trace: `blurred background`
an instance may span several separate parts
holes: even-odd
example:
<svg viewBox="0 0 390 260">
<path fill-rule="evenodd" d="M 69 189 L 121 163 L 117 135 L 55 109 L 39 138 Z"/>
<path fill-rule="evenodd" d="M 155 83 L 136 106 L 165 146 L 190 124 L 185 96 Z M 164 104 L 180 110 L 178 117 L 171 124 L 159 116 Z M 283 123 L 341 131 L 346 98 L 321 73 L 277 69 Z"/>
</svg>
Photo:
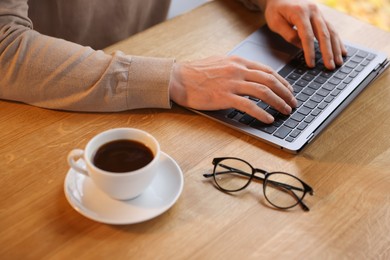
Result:
<svg viewBox="0 0 390 260">
<path fill-rule="evenodd" d="M 346 13 L 382 29 L 390 32 L 390 0 L 314 0 L 320 3 L 327 5 L 342 12 Z M 182 13 L 192 9 L 210 0 L 172 0 L 172 5 L 168 17 L 171 18 Z"/>
<path fill-rule="evenodd" d="M 357 18 L 372 24 L 387 31 L 390 31 L 390 0 L 317 0 L 317 1 L 341 11 L 351 15 Z"/>
</svg>

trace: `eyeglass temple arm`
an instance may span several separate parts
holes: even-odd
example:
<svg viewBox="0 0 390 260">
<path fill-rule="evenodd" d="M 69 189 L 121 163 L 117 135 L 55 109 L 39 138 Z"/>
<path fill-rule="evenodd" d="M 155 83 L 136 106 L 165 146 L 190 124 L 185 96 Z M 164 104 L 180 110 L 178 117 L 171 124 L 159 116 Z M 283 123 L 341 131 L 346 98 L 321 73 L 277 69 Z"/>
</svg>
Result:
<svg viewBox="0 0 390 260">
<path fill-rule="evenodd" d="M 310 211 L 310 210 L 307 205 L 303 202 L 303 196 L 301 200 L 291 189 L 291 192 L 295 198 L 301 206 L 304 211 Z"/>
</svg>

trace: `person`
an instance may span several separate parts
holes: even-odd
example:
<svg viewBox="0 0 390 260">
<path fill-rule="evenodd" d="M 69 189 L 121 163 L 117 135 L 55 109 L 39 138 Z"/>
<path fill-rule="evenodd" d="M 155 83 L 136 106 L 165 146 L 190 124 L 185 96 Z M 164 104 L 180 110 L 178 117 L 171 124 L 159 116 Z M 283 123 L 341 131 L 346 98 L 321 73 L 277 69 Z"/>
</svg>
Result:
<svg viewBox="0 0 390 260">
<path fill-rule="evenodd" d="M 247 95 L 261 99 L 284 114 L 289 114 L 298 103 L 292 93 L 292 87 L 274 71 L 265 65 L 238 57 L 216 56 L 193 61 L 177 62 L 172 58 L 163 58 L 132 56 L 118 51 L 112 54 L 105 54 L 101 49 L 164 20 L 170 5 L 170 0 L 98 0 L 92 1 L 70 0 L 0 0 L 0 99 L 22 102 L 45 108 L 73 111 L 108 112 L 150 107 L 159 108 L 170 108 L 172 101 L 182 106 L 202 110 L 213 110 L 229 108 L 236 108 L 266 123 L 272 123 L 275 118 L 242 96 Z M 249 7 L 258 9 L 264 12 L 268 26 L 289 42 L 303 49 L 307 66 L 314 66 L 314 38 L 318 39 L 326 68 L 332 69 L 343 62 L 342 55 L 346 55 L 346 50 L 339 36 L 330 23 L 325 19 L 317 6 L 308 0 L 239 0 Z"/>
</svg>

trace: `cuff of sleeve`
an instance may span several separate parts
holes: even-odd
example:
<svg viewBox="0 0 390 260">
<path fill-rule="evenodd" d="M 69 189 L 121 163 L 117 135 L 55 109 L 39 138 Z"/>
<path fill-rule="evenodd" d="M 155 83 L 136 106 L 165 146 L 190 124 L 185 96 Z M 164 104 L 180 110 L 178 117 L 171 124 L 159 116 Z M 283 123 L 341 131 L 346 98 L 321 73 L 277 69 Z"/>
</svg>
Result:
<svg viewBox="0 0 390 260">
<path fill-rule="evenodd" d="M 252 11 L 264 11 L 264 1 L 246 0 L 238 0 L 243 3 L 245 7 Z"/>
<path fill-rule="evenodd" d="M 171 108 L 171 104 L 169 94 L 169 86 L 171 74 L 174 62 L 174 59 L 162 58 L 153 58 L 147 57 L 131 56 L 131 61 L 130 65 L 128 83 L 127 101 L 129 109 L 140 108 Z"/>
</svg>

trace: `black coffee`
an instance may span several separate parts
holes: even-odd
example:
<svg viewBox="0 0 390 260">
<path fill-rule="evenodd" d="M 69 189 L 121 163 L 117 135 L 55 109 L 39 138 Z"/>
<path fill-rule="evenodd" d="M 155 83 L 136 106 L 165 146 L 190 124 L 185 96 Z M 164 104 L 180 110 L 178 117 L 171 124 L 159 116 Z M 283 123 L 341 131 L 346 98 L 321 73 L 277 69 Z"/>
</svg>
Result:
<svg viewBox="0 0 390 260">
<path fill-rule="evenodd" d="M 94 165 L 103 170 L 111 172 L 120 173 L 132 171 L 139 169 L 145 166 L 153 160 L 154 156 L 152 151 L 148 147 L 141 143 L 136 141 L 130 140 L 117 140 L 110 142 L 103 145 L 98 149 L 94 157 L 93 161 Z"/>
</svg>

